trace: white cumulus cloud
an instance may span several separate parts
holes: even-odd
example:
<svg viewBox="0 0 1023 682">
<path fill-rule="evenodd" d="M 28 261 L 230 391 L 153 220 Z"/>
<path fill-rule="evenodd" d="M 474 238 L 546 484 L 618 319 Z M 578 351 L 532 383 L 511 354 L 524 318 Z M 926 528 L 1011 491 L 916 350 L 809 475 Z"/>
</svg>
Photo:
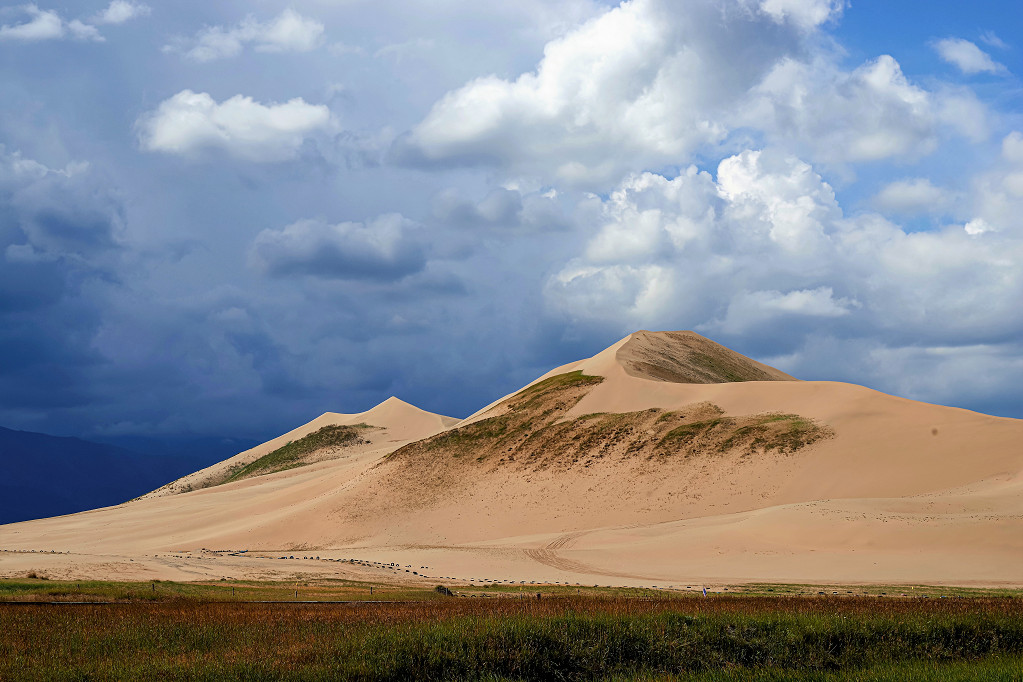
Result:
<svg viewBox="0 0 1023 682">
<path fill-rule="evenodd" d="M 932 151 L 936 144 L 936 125 L 938 121 L 933 96 L 907 79 L 897 61 L 892 56 L 884 55 L 847 73 L 827 63 L 809 63 L 787 58 L 776 64 L 769 75 L 753 90 L 753 100 L 744 117 L 747 124 L 767 131 L 776 139 L 817 160 L 828 162 L 862 162 L 898 157 L 919 157 Z"/>
<path fill-rule="evenodd" d="M 41 10 L 34 4 L 27 4 L 22 9 L 28 16 L 27 21 L 17 24 L 0 26 L 0 40 L 35 41 L 62 38 L 65 33 L 65 25 L 59 14 L 50 10 Z"/>
<path fill-rule="evenodd" d="M 95 27 L 76 19 L 69 22 L 65 21 L 55 10 L 43 10 L 33 3 L 17 8 L 27 16 L 27 20 L 20 23 L 0 26 L 0 40 L 31 42 L 46 40 L 60 39 L 69 36 L 81 40 L 90 40 L 102 42 L 103 38 Z"/>
<path fill-rule="evenodd" d="M 150 7 L 141 3 L 131 2 L 127 0 L 112 0 L 106 8 L 95 16 L 94 21 L 99 24 L 121 24 L 138 17 L 148 15 L 152 12 Z"/>
<path fill-rule="evenodd" d="M 308 52 L 319 46 L 323 40 L 324 26 L 320 21 L 304 17 L 290 7 L 269 21 L 261 22 L 250 16 L 235 26 L 209 26 L 202 29 L 191 39 L 179 38 L 164 47 L 164 51 L 182 53 L 187 59 L 197 62 L 205 62 L 238 56 L 246 45 L 251 45 L 255 50 L 265 52 Z"/>
<path fill-rule="evenodd" d="M 671 178 L 646 172 L 627 179 L 601 203 L 601 222 L 579 255 L 566 261 L 546 283 L 545 296 L 550 312 L 582 322 L 611 327 L 620 332 L 639 327 L 694 328 L 713 335 L 776 338 L 780 344 L 796 344 L 819 328 L 831 334 L 865 335 L 883 344 L 967 341 L 1023 333 L 1023 273 L 1017 265 L 1023 258 L 1023 233 L 1017 218 L 1014 229 L 995 230 L 981 221 L 929 231 L 911 231 L 872 212 L 845 216 L 831 187 L 807 162 L 774 152 L 748 150 L 720 162 L 716 177 L 691 167 Z M 1011 167 L 995 175 L 1003 180 Z"/>
<path fill-rule="evenodd" d="M 26 16 L 26 20 L 20 23 L 0 26 L 0 40 L 30 42 L 61 39 L 68 37 L 85 41 L 104 42 L 105 39 L 98 29 L 96 24 L 118 24 L 140 15 L 149 14 L 150 8 L 144 5 L 123 0 L 113 0 L 106 9 L 85 21 L 79 19 L 65 20 L 57 11 L 41 9 L 33 3 L 16 8 Z"/>
<path fill-rule="evenodd" d="M 184 90 L 161 103 L 156 110 L 142 116 L 136 124 L 142 149 L 193 157 L 209 151 L 222 151 L 236 158 L 259 162 L 285 161 L 297 157 L 304 142 L 317 135 L 333 130 L 334 122 L 327 106 L 310 104 L 299 97 L 282 103 L 261 104 L 250 97 L 237 95 L 218 104 L 209 94 Z"/>
<path fill-rule="evenodd" d="M 842 164 L 887 160 L 912 161 L 934 152 L 946 130 L 961 133 L 975 142 L 987 136 L 987 112 L 972 93 L 940 85 L 933 92 L 909 80 L 894 57 L 882 55 L 851 71 L 841 66 L 837 55 L 811 37 L 820 26 L 841 13 L 846 3 L 838 0 L 694 0 L 685 4 L 658 0 L 628 0 L 546 45 L 536 69 L 509 80 L 492 75 L 478 78 L 440 98 L 421 122 L 395 144 L 396 157 L 410 164 L 494 165 L 513 177 L 538 177 L 544 182 L 605 191 L 629 173 L 691 162 L 697 157 L 751 144 L 746 138 L 763 139 L 817 163 Z"/>
<path fill-rule="evenodd" d="M 814 23 L 827 3 L 791 0 L 752 5 L 745 0 L 697 0 L 683 4 L 659 0 L 629 0 L 547 44 L 537 69 L 510 81 L 494 76 L 481 77 L 441 98 L 406 141 L 410 158 L 447 163 L 493 163 L 575 184 L 599 184 L 626 171 L 685 159 L 699 148 L 719 143 L 727 136 L 729 112 L 780 57 L 798 50 L 806 25 Z M 799 19 L 796 26 L 784 18 Z"/>
<path fill-rule="evenodd" d="M 81 40 L 89 40 L 99 42 L 104 42 L 105 38 L 100 33 L 96 26 L 75 19 L 67 23 L 67 29 L 74 38 Z"/>
<path fill-rule="evenodd" d="M 965 74 L 990 73 L 997 73 L 1005 71 L 1005 66 L 995 61 L 985 52 L 972 42 L 959 38 L 948 38 L 937 41 L 933 46 L 943 60 L 955 66 Z"/>
<path fill-rule="evenodd" d="M 779 21 L 789 20 L 804 28 L 814 28 L 840 15 L 845 6 L 845 0 L 761 0 L 760 5 L 761 10 Z"/>
<path fill-rule="evenodd" d="M 832 287 L 822 286 L 815 289 L 806 289 L 783 292 L 772 290 L 749 292 L 742 291 L 735 294 L 729 303 L 724 318 L 715 325 L 720 331 L 731 334 L 741 334 L 762 324 L 780 319 L 805 318 L 834 318 L 848 315 L 852 309 L 859 306 L 858 302 L 843 298 L 835 299 Z"/>
<path fill-rule="evenodd" d="M 877 209 L 883 212 L 912 214 L 919 213 L 940 212 L 948 203 L 948 192 L 935 186 L 925 177 L 894 181 L 885 186 L 872 200 L 872 205 Z"/>
<path fill-rule="evenodd" d="M 971 202 L 969 209 L 970 221 L 965 224 L 965 231 L 972 235 L 982 235 L 995 232 L 1014 235 L 1023 239 L 1023 135 L 1018 131 L 1014 131 L 1005 136 L 1002 142 L 1001 157 L 993 168 L 975 178 L 969 195 Z"/>
</svg>

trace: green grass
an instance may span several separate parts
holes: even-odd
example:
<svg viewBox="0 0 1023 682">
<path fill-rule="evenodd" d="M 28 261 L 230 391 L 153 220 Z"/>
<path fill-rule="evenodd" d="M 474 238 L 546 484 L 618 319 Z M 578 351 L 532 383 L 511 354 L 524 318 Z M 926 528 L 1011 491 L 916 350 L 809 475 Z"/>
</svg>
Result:
<svg viewBox="0 0 1023 682">
<path fill-rule="evenodd" d="M 437 464 L 439 456 L 461 461 L 461 466 L 491 467 L 508 466 L 537 470 L 552 467 L 588 466 L 608 457 L 659 459 L 680 455 L 680 459 L 699 456 L 737 453 L 743 458 L 771 452 L 792 453 L 831 435 L 830 428 L 794 414 L 766 414 L 726 417 L 719 406 L 705 402 L 687 406 L 684 411 L 664 411 L 658 408 L 622 413 L 591 413 L 567 419 L 566 415 L 584 396 L 587 388 L 603 380 L 578 371 L 552 376 L 520 391 L 503 403 L 504 412 L 397 449 L 389 457 L 406 461 L 419 472 Z M 446 479 L 433 473 L 427 486 Z"/>
<path fill-rule="evenodd" d="M 478 445 L 489 445 L 502 442 L 506 437 L 514 436 L 522 429 L 522 425 L 509 415 L 502 415 L 482 420 L 459 428 L 444 432 L 423 442 L 424 448 L 428 451 L 444 449 L 451 449 L 453 456 L 460 456 L 465 449 L 474 447 Z"/>
<path fill-rule="evenodd" d="M 471 450 L 477 450 L 477 460 L 484 461 L 489 451 L 502 448 L 507 443 L 526 438 L 542 430 L 582 398 L 571 389 L 595 385 L 602 381 L 603 377 L 583 375 L 580 370 L 551 377 L 526 388 L 508 399 L 509 412 L 481 420 L 465 426 L 447 431 L 396 451 L 390 455 L 400 457 L 405 451 L 420 449 L 426 452 L 446 450 L 455 458 Z M 566 400 L 565 394 L 571 391 L 575 397 Z"/>
<path fill-rule="evenodd" d="M 782 453 L 793 452 L 828 436 L 831 433 L 807 419 L 793 414 L 769 414 L 758 418 L 751 424 L 737 429 L 719 445 L 719 450 L 726 451 L 740 446 L 767 451 L 776 450 Z"/>
<path fill-rule="evenodd" d="M 769 598 L 729 597 L 658 599 L 584 598 L 482 599 L 439 597 L 426 602 L 350 605 L 278 605 L 219 603 L 185 600 L 154 604 L 138 603 L 93 607 L 0 606 L 0 679 L 243 679 L 450 680 L 454 679 L 561 680 L 619 679 L 624 680 L 785 680 L 1018 679 L 1023 653 L 1023 601 L 1016 599 L 901 600 L 870 598 Z"/>
<path fill-rule="evenodd" d="M 319 450 L 330 447 L 346 447 L 366 442 L 360 437 L 361 432 L 372 427 L 365 424 L 359 424 L 354 426 L 328 425 L 295 441 L 290 441 L 285 445 L 257 459 L 233 472 L 223 483 L 227 483 L 260 475 L 282 471 L 305 465 L 302 458 Z"/>
<path fill-rule="evenodd" d="M 213 602 L 230 601 L 291 600 L 297 591 L 301 600 L 339 601 L 384 600 L 432 600 L 438 598 L 433 586 L 410 586 L 384 581 L 360 581 L 324 578 L 284 581 L 225 580 L 194 582 L 159 581 L 143 582 L 76 580 L 54 580 L 42 578 L 21 578 L 17 579 L 0 579 L 0 604 L 9 601 L 68 601 L 77 600 L 139 602 L 190 600 Z M 890 597 L 904 603 L 903 597 L 919 599 L 968 598 L 1008 598 L 1023 599 L 1023 589 L 918 585 L 822 585 L 791 583 L 751 583 L 713 587 L 711 596 L 727 597 L 839 598 Z M 518 598 L 542 593 L 544 597 L 566 598 L 579 596 L 606 599 L 679 599 L 702 594 L 702 585 L 695 583 L 670 590 L 662 588 L 595 585 L 507 583 L 483 583 L 455 584 L 441 579 L 460 596 L 476 598 Z"/>
<path fill-rule="evenodd" d="M 816 671 L 746 670 L 717 671 L 684 675 L 676 675 L 643 673 L 607 678 L 615 682 L 664 682 L 678 680 L 688 682 L 927 682 L 1023 682 L 1023 655 L 1005 655 L 970 661 L 914 661 L 889 663 L 861 669 L 833 672 Z"/>
<path fill-rule="evenodd" d="M 35 579 L 14 579 L 0 580 L 0 603 L 24 601 L 63 601 L 166 602 L 188 601 L 211 602 L 278 601 L 300 600 L 305 601 L 383 601 L 431 600 L 439 597 L 431 588 L 399 585 L 391 583 L 322 578 L 314 580 L 272 581 L 231 580 L 199 582 L 154 581 L 150 582 L 82 581 Z"/>
<path fill-rule="evenodd" d="M 549 392 L 569 388 L 594 385 L 603 382 L 603 377 L 583 374 L 582 370 L 578 370 L 553 376 L 525 388 L 513 396 L 513 400 L 529 399 Z"/>
<path fill-rule="evenodd" d="M 867 585 L 822 585 L 795 583 L 751 583 L 747 584 L 727 586 L 730 592 L 754 596 L 811 596 L 815 595 L 848 596 L 881 596 L 899 598 L 903 597 L 924 599 L 959 598 L 1023 598 L 1023 590 L 1010 588 L 943 586 L 916 584 L 886 585 L 877 584 Z"/>
<path fill-rule="evenodd" d="M 658 448 L 663 450 L 689 446 L 704 438 L 720 454 L 742 447 L 749 453 L 775 451 L 782 453 L 791 453 L 830 436 L 831 430 L 799 415 L 774 413 L 750 417 L 750 423 L 741 426 L 738 418 L 720 417 L 682 424 L 667 432 L 658 443 Z M 657 420 L 662 421 L 670 413 L 666 413 Z"/>
<path fill-rule="evenodd" d="M 659 448 L 667 448 L 690 444 L 699 437 L 706 434 L 719 427 L 730 425 L 731 421 L 726 418 L 715 418 L 708 420 L 704 420 L 681 425 L 671 430 L 662 437 L 658 443 Z"/>
</svg>

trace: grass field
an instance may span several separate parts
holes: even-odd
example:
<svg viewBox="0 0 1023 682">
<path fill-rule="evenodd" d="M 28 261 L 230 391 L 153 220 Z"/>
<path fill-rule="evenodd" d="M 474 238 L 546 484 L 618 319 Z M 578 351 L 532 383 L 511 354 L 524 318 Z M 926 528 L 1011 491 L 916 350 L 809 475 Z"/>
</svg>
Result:
<svg viewBox="0 0 1023 682">
<path fill-rule="evenodd" d="M 1023 680 L 1023 599 L 1012 597 L 887 598 L 854 596 L 600 596 L 593 591 L 577 596 L 533 596 L 515 598 L 447 597 L 426 588 L 375 587 L 371 598 L 367 584 L 155 584 L 82 583 L 76 594 L 128 600 L 121 603 L 66 606 L 0 604 L 0 679 L 344 679 L 367 680 L 431 679 L 812 680 Z M 44 599 L 50 587 L 72 594 L 68 586 L 27 580 L 0 582 L 0 600 Z M 350 604 L 268 604 L 242 600 L 290 598 L 298 588 L 300 598 L 354 599 Z"/>
<path fill-rule="evenodd" d="M 443 598 L 433 587 L 337 579 L 324 579 L 264 582 L 243 580 L 196 582 L 156 581 L 152 582 L 76 581 L 25 578 L 21 579 L 0 579 L 0 602 L 49 601 L 79 601 L 154 602 L 185 600 L 226 602 L 233 601 L 421 601 Z M 755 583 L 711 588 L 711 596 L 818 597 L 880 597 L 929 599 L 990 597 L 1023 598 L 1023 590 L 916 585 L 887 586 L 881 585 L 829 585 Z M 676 590 L 647 588 L 557 584 L 477 584 L 448 585 L 456 596 L 474 598 L 534 598 L 538 592 L 544 597 L 571 597 L 641 599 L 676 599 L 702 595 L 700 585 L 679 586 Z"/>
<path fill-rule="evenodd" d="M 33 579 L 0 580 L 0 608 L 6 602 L 50 601 L 117 602 L 149 603 L 182 601 L 201 602 L 312 601 L 398 601 L 438 599 L 442 596 L 433 589 L 424 587 L 408 587 L 394 584 L 328 579 L 312 581 L 280 581 L 270 582 L 248 581 L 182 582 L 159 581 L 146 583 L 101 581 L 64 581 Z"/>
</svg>

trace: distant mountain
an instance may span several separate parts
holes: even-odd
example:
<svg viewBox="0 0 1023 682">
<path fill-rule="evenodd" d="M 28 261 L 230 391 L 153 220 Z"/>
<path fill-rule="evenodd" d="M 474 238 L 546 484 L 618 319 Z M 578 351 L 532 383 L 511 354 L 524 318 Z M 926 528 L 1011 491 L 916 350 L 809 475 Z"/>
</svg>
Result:
<svg viewBox="0 0 1023 682">
<path fill-rule="evenodd" d="M 139 453 L 161 457 L 177 457 L 184 456 L 194 460 L 204 462 L 203 466 L 218 462 L 259 445 L 262 441 L 253 439 L 197 436 L 193 435 L 173 436 L 161 436 L 124 435 L 90 438 L 94 442 L 109 445 Z"/>
<path fill-rule="evenodd" d="M 118 504 L 158 488 L 173 480 L 237 452 L 234 441 L 225 441 L 219 449 L 212 446 L 213 439 L 195 439 L 197 447 L 170 449 L 176 444 L 149 439 L 134 439 L 137 444 L 146 447 L 146 454 L 116 446 L 69 437 L 58 437 L 37 433 L 0 428 L 0 524 L 67 514 Z M 237 441 L 243 449 L 248 447 L 247 441 Z"/>
</svg>

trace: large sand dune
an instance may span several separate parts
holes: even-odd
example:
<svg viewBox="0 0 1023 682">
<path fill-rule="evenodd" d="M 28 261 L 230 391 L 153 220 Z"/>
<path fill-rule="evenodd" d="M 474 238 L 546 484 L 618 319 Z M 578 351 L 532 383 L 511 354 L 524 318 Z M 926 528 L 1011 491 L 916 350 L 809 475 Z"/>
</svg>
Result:
<svg viewBox="0 0 1023 682">
<path fill-rule="evenodd" d="M 361 415 L 328 414 L 272 441 L 130 503 L 91 512 L 0 527 L 0 575 L 36 570 L 54 575 L 180 579 L 328 575 L 420 580 L 457 579 L 666 586 L 749 581 L 1023 584 L 1023 422 L 910 401 L 845 383 L 800 381 L 688 332 L 637 332 L 592 358 L 565 365 L 460 422 L 426 413 L 394 398 Z M 360 442 L 307 457 L 302 466 L 224 483 L 227 475 L 327 425 L 360 427 Z M 404 567 L 341 564 L 326 559 L 356 558 Z"/>
</svg>

